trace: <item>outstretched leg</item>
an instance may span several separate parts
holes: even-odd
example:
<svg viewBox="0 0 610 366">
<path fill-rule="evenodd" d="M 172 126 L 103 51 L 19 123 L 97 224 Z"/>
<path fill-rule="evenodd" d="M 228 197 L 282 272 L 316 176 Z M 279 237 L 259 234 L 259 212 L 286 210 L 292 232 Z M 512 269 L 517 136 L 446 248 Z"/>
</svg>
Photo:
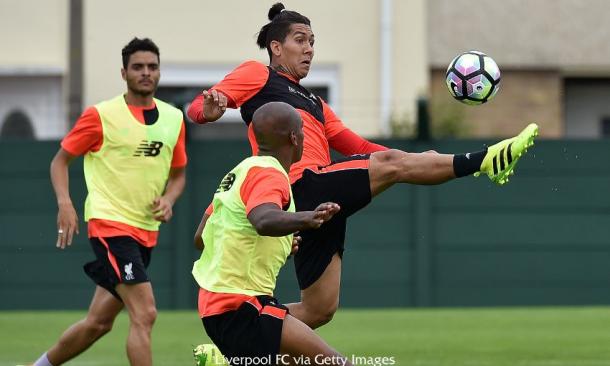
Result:
<svg viewBox="0 0 610 366">
<path fill-rule="evenodd" d="M 532 144 L 538 132 L 538 125 L 530 124 L 517 136 L 502 141 L 482 151 L 456 155 L 450 154 L 440 154 L 434 151 L 419 153 L 410 153 L 398 150 L 390 150 L 373 153 L 370 157 L 368 170 L 371 196 L 375 196 L 397 183 L 406 183 L 424 185 L 432 185 L 444 183 L 455 178 L 475 174 L 486 174 L 496 184 L 505 184 L 512 173 L 516 163 Z M 301 291 L 301 303 L 287 304 L 291 314 L 312 328 L 316 328 L 329 322 L 338 308 L 341 272 L 341 258 L 336 252 L 330 263 L 319 278 L 312 284 Z M 336 243 L 323 243 L 327 245 Z"/>
<path fill-rule="evenodd" d="M 372 196 L 375 196 L 396 183 L 407 183 L 425 185 L 430 185 L 443 183 L 456 177 L 454 170 L 453 163 L 454 155 L 446 154 L 439 154 L 435 152 L 415 153 L 409 153 L 398 150 L 388 150 L 371 154 L 370 159 L 369 174 Z"/>
<path fill-rule="evenodd" d="M 369 172 L 372 196 L 377 195 L 392 185 L 398 183 L 406 183 L 426 185 L 443 183 L 454 178 L 474 174 L 486 174 L 493 182 L 501 185 L 508 182 L 508 177 L 513 174 L 515 165 L 528 148 L 533 145 L 533 141 L 538 133 L 538 125 L 531 123 L 519 135 L 499 142 L 482 151 L 458 155 L 448 154 L 439 154 L 435 152 L 417 153 L 409 153 L 398 150 L 391 150 L 378 152 L 371 154 Z"/>
</svg>

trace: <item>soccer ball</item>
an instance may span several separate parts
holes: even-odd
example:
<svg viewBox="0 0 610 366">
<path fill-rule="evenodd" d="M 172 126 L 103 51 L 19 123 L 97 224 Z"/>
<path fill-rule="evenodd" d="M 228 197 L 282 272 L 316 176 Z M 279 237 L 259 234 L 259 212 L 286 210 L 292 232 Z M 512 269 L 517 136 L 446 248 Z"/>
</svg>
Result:
<svg viewBox="0 0 610 366">
<path fill-rule="evenodd" d="M 459 101 L 469 105 L 477 105 L 485 103 L 493 98 L 498 91 L 501 78 L 499 68 L 496 63 L 492 58 L 481 52 L 475 51 L 470 51 L 461 54 L 454 58 L 449 65 L 446 74 L 446 84 L 452 96 Z"/>
<path fill-rule="evenodd" d="M 217 347 L 213 344 L 201 344 L 193 349 L 193 353 L 195 360 L 197 366 L 229 366 L 226 360 Z"/>
</svg>

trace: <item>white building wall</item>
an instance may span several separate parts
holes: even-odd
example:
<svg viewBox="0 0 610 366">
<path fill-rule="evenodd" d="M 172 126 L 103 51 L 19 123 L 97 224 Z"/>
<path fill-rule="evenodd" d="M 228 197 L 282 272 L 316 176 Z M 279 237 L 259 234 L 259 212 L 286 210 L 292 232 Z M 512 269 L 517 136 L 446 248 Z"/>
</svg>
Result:
<svg viewBox="0 0 610 366">
<path fill-rule="evenodd" d="M 32 123 L 35 139 L 53 139 L 61 137 L 65 133 L 67 126 L 65 112 L 64 84 L 67 73 L 68 57 L 68 0 L 47 0 L 43 1 L 31 0 L 0 0 L 0 44 L 2 48 L 0 52 L 0 128 L 11 112 L 22 111 Z"/>
<path fill-rule="evenodd" d="M 52 70 L 55 74 L 59 71 L 64 72 L 67 66 L 68 18 L 68 0 L 47 0 L 43 1 L 35 0 L 0 0 L 0 44 L 2 48 L 0 55 L 0 72 L 5 73 L 12 71 Z"/>
<path fill-rule="evenodd" d="M 267 24 L 267 12 L 273 2 L 241 0 L 211 1 L 192 0 L 168 1 L 119 0 L 97 1 L 86 0 L 85 5 L 85 104 L 92 104 L 124 91 L 124 83 L 120 77 L 120 49 L 134 36 L 152 38 L 161 48 L 162 72 L 164 63 L 174 69 L 181 66 L 195 68 L 233 67 L 248 59 L 256 59 L 266 63 L 268 59 L 266 51 L 258 49 L 255 43 L 257 33 L 262 25 Z M 304 2 L 293 0 L 284 2 L 287 8 L 297 11 L 310 18 L 316 39 L 314 62 L 311 73 L 316 73 L 316 68 L 336 70 L 339 94 L 335 105 L 345 123 L 355 131 L 366 136 L 379 135 L 379 5 L 377 1 L 319 0 Z M 411 108 L 415 102 L 411 99 L 425 88 L 427 74 L 424 47 L 424 0 L 406 2 L 394 1 L 395 47 L 393 69 L 400 81 L 394 83 L 392 102 L 399 108 Z M 410 65 L 404 70 L 406 61 Z"/>
<path fill-rule="evenodd" d="M 427 0 L 393 0 L 395 9 L 393 19 L 394 30 L 393 34 L 394 38 L 393 42 L 395 51 L 393 55 L 393 89 L 392 108 L 394 116 L 398 118 L 406 118 L 414 123 L 416 118 L 416 99 L 421 96 L 427 96 L 430 82 L 428 69 L 427 20 Z"/>
<path fill-rule="evenodd" d="M 255 43 L 257 32 L 267 21 L 267 11 L 274 1 L 228 0 L 223 1 L 197 0 L 104 0 L 83 0 L 83 48 L 84 76 L 83 107 L 94 104 L 124 91 L 126 86 L 120 76 L 122 47 L 134 36 L 151 38 L 160 46 L 162 65 L 171 70 L 190 69 L 197 73 L 211 69 L 231 69 L 248 58 L 268 62 L 266 51 L 258 49 Z M 332 104 L 346 124 L 356 132 L 368 137 L 380 135 L 380 2 L 365 0 L 312 0 L 307 2 L 286 0 L 284 5 L 309 17 L 316 37 L 315 56 L 309 84 L 330 77 Z M 60 122 L 53 121 L 51 125 L 60 130 L 54 133 L 44 132 L 49 138 L 63 136 L 69 125 L 66 120 L 67 100 L 66 80 L 69 74 L 69 0 L 0 0 L 0 43 L 3 47 L 0 57 L 0 75 L 54 78 L 53 99 L 61 101 L 57 107 Z M 424 92 L 428 81 L 425 46 L 426 0 L 392 0 L 392 69 L 391 108 L 393 113 L 413 113 L 416 96 Z"/>
</svg>

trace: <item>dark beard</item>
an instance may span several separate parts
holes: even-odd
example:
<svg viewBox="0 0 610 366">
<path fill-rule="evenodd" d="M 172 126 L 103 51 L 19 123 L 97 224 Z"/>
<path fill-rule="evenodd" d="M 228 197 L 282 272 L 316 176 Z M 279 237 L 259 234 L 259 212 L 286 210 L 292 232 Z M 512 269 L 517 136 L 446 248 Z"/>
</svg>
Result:
<svg viewBox="0 0 610 366">
<path fill-rule="evenodd" d="M 129 86 L 129 91 L 135 95 L 142 97 L 150 97 L 148 96 L 154 95 L 156 88 L 151 91 L 146 91 L 140 90 L 130 87 Z"/>
</svg>

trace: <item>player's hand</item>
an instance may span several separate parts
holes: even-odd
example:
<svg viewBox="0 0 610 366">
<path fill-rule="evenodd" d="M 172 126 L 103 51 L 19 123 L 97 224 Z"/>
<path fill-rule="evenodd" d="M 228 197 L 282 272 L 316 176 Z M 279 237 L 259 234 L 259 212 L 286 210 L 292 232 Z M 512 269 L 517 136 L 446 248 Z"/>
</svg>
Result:
<svg viewBox="0 0 610 366">
<path fill-rule="evenodd" d="M 215 121 L 223 115 L 226 110 L 227 104 L 227 98 L 224 94 L 214 90 L 209 91 L 205 90 L 202 92 L 203 98 L 203 112 L 204 116 L 207 121 Z"/>
<path fill-rule="evenodd" d="M 59 205 L 59 209 L 57 219 L 57 227 L 58 235 L 56 245 L 57 248 L 64 249 L 72 244 L 73 237 L 75 233 L 77 234 L 79 233 L 78 222 L 78 217 L 72 203 L 64 203 Z"/>
<path fill-rule="evenodd" d="M 312 215 L 311 219 L 309 223 L 311 228 L 315 229 L 320 227 L 324 223 L 328 221 L 340 210 L 340 206 L 338 204 L 330 202 L 320 204 L 313 212 L 312 210 Z"/>
<path fill-rule="evenodd" d="M 164 196 L 162 196 L 154 199 L 152 206 L 152 210 L 155 220 L 163 222 L 168 222 L 171 218 L 173 216 L 173 212 L 172 208 L 173 204 L 170 200 Z"/>
<path fill-rule="evenodd" d="M 298 251 L 300 243 L 302 242 L 302 238 L 296 234 L 293 236 L 292 247 L 290 255 L 293 255 Z"/>
</svg>

